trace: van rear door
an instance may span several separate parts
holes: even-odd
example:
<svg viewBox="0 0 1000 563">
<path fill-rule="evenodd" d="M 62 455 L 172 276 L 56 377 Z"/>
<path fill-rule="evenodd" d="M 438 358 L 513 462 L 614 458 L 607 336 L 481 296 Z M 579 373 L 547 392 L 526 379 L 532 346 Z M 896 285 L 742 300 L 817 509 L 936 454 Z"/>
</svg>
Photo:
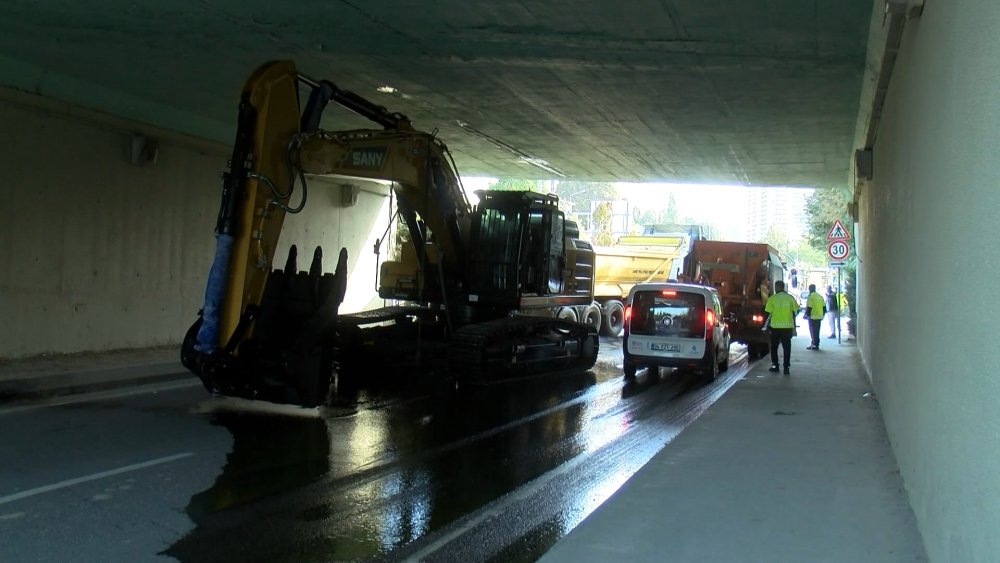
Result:
<svg viewBox="0 0 1000 563">
<path fill-rule="evenodd" d="M 651 336 L 675 338 L 705 338 L 705 300 L 703 295 L 699 293 L 670 290 L 659 290 L 655 291 L 637 291 L 634 296 L 630 331 L 632 336 Z"/>
</svg>

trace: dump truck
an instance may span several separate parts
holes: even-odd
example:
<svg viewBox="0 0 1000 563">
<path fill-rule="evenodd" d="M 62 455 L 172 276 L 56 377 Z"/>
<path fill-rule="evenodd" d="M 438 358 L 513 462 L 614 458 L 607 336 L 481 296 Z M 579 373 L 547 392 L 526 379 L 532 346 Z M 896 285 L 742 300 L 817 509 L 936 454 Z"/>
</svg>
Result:
<svg viewBox="0 0 1000 563">
<path fill-rule="evenodd" d="M 705 240 L 696 240 L 691 243 L 691 247 L 684 261 L 683 279 L 715 286 L 718 290 L 723 304 L 724 315 L 729 325 L 733 341 L 746 344 L 749 356 L 753 358 L 762 357 L 769 352 L 769 336 L 763 329 L 765 319 L 764 306 L 774 287 L 774 282 L 784 279 L 785 267 L 777 250 L 771 246 L 763 243 Z"/>
<path fill-rule="evenodd" d="M 620 336 L 624 325 L 624 302 L 631 288 L 640 283 L 662 282 L 675 278 L 689 244 L 689 236 L 684 233 L 649 235 L 626 235 L 619 238 L 615 246 L 595 246 L 594 299 L 600 306 L 601 321 L 600 334 L 604 336 Z"/>
</svg>

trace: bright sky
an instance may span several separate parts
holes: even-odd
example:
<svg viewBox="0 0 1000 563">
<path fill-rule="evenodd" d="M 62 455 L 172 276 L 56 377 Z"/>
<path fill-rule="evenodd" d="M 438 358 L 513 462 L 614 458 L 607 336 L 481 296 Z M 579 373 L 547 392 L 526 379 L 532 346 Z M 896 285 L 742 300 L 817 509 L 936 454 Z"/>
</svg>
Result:
<svg viewBox="0 0 1000 563">
<path fill-rule="evenodd" d="M 737 221 L 746 216 L 746 190 L 751 189 L 743 186 L 709 185 L 705 184 L 630 183 L 617 183 L 618 192 L 625 199 L 629 201 L 632 207 L 637 207 L 643 211 L 653 209 L 666 209 L 669 201 L 669 195 L 673 194 L 678 210 L 678 220 L 689 217 L 700 223 L 723 224 Z"/>
<path fill-rule="evenodd" d="M 618 182 L 616 186 L 621 197 L 629 201 L 631 209 L 638 208 L 643 211 L 650 210 L 666 210 L 669 200 L 669 193 L 673 194 L 677 207 L 679 220 L 689 217 L 699 224 L 712 224 L 724 229 L 726 225 L 742 225 L 747 213 L 745 191 L 752 188 L 737 186 L 698 184 L 644 183 L 626 183 Z M 475 203 L 476 199 L 472 194 L 475 190 L 487 189 L 490 183 L 495 182 L 496 178 L 476 177 L 462 178 L 462 182 L 470 196 L 470 202 Z M 719 233 L 734 239 L 740 236 L 733 233 Z"/>
<path fill-rule="evenodd" d="M 475 191 L 488 189 L 490 184 L 496 182 L 497 178 L 487 177 L 463 177 L 460 179 L 471 204 L 475 205 L 478 201 L 478 199 L 474 194 Z"/>
</svg>

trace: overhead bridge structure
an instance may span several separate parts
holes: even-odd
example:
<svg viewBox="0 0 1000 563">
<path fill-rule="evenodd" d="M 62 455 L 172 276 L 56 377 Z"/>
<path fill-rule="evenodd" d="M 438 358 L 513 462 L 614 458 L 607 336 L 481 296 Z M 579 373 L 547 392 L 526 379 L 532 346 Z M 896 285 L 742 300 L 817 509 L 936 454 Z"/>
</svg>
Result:
<svg viewBox="0 0 1000 563">
<path fill-rule="evenodd" d="M 177 344 L 200 306 L 211 255 L 218 189 L 235 131 L 238 93 L 249 72 L 267 60 L 290 59 L 302 70 L 409 116 L 415 127 L 446 139 L 462 175 L 591 181 L 674 182 L 825 188 L 847 193 L 858 266 L 856 345 L 879 398 L 890 440 L 931 560 L 994 560 L 999 552 L 1000 483 L 993 474 L 1000 458 L 1000 361 L 992 349 L 1000 324 L 991 290 L 1000 273 L 996 228 L 1000 206 L 1000 65 L 1000 13 L 994 0 L 652 0 L 364 2 L 180 2 L 116 1 L 92 4 L 43 0 L 0 2 L 0 163 L 7 203 L 0 235 L 0 359 Z M 286 240 L 350 249 L 352 277 L 342 310 L 369 308 L 377 264 L 371 250 L 389 223 L 387 186 L 316 178 L 308 210 L 288 223 Z M 333 130 L 370 126 L 345 112 L 329 111 L 322 126 Z"/>
</svg>

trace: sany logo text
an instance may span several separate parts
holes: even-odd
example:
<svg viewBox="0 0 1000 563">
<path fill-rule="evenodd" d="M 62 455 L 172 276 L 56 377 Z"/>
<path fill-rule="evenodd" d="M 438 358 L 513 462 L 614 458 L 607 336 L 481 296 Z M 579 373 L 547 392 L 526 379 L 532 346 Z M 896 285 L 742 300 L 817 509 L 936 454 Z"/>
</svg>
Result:
<svg viewBox="0 0 1000 563">
<path fill-rule="evenodd" d="M 377 148 L 379 149 L 356 150 L 351 153 L 350 165 L 355 168 L 380 169 L 384 161 L 386 148 Z"/>
</svg>

